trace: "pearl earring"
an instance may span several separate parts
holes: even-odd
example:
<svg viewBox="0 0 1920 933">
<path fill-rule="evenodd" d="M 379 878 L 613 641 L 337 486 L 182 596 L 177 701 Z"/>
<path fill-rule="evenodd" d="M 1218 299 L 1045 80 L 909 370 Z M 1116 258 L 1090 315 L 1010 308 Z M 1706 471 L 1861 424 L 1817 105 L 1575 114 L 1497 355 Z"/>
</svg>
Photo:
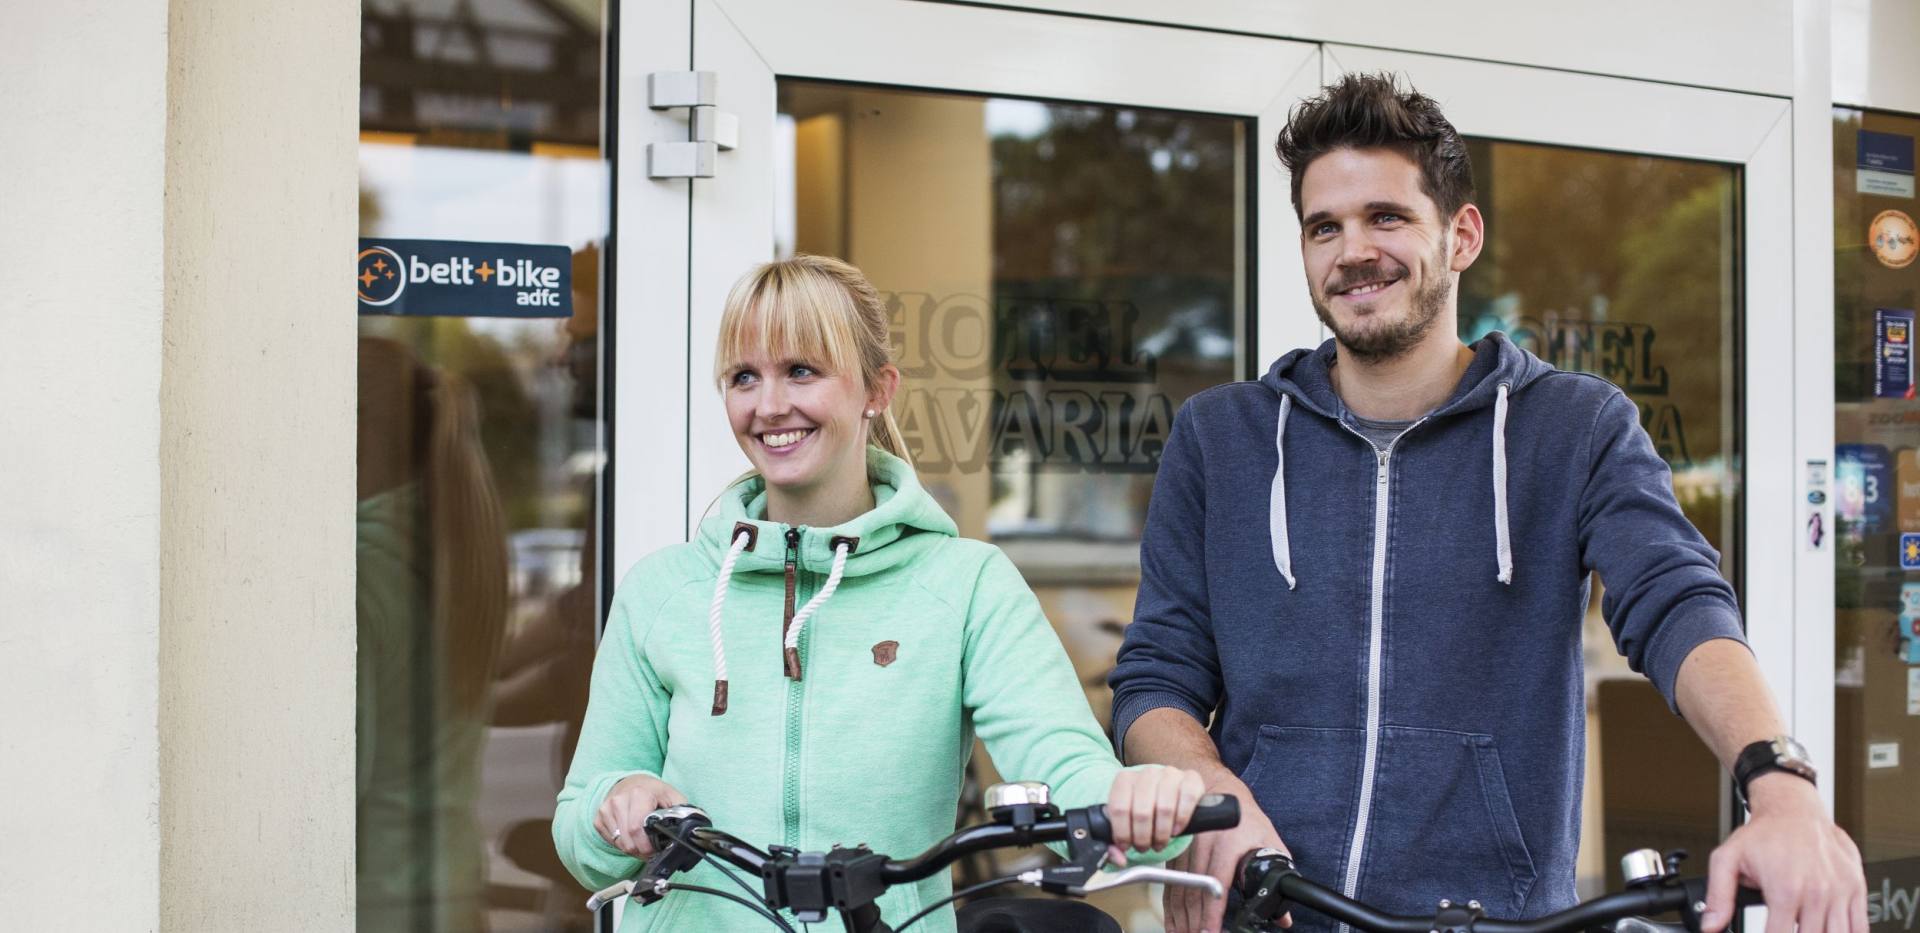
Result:
<svg viewBox="0 0 1920 933">
<path fill-rule="evenodd" d="M 865 417 L 869 419 L 876 417 L 876 412 L 871 409 L 865 410 Z"/>
</svg>

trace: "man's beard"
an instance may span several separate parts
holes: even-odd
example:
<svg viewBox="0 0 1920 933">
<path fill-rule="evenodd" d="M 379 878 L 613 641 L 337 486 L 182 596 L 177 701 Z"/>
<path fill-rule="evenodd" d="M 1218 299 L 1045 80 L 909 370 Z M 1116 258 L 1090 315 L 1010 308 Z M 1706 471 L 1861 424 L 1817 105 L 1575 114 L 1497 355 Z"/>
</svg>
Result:
<svg viewBox="0 0 1920 933">
<path fill-rule="evenodd" d="M 1383 324 L 1363 332 L 1354 332 L 1343 328 L 1319 294 L 1310 289 L 1310 299 L 1320 320 L 1349 354 L 1359 361 L 1371 364 L 1393 359 L 1407 353 L 1423 340 L 1448 304 L 1451 294 L 1451 278 L 1443 271 L 1413 295 L 1409 313 L 1404 319 Z M 1329 293 L 1359 285 L 1405 277 L 1408 271 L 1400 267 L 1398 275 L 1384 274 L 1377 264 L 1354 268 L 1328 289 Z M 1443 242 L 1439 254 L 1444 257 L 1447 248 Z M 1435 268 L 1445 269 L 1436 261 Z"/>
</svg>

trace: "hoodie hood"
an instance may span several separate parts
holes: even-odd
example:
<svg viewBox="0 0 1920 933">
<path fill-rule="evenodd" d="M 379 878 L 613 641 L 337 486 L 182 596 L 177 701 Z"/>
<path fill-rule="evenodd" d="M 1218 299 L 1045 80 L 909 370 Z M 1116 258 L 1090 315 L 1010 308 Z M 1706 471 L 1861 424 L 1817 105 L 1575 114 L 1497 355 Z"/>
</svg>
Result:
<svg viewBox="0 0 1920 933">
<path fill-rule="evenodd" d="M 824 568 L 834 560 L 834 541 L 851 540 L 855 543 L 845 561 L 844 575 L 860 576 L 885 570 L 910 558 L 912 549 L 893 546 L 920 533 L 958 537 L 957 526 L 919 482 L 911 465 L 874 446 L 867 449 L 867 471 L 876 506 L 867 512 L 836 526 L 821 528 L 800 526 L 799 565 Z M 721 563 L 737 538 L 739 525 L 753 528 L 750 545 L 738 556 L 735 572 L 784 572 L 787 553 L 784 535 L 789 526 L 766 520 L 767 499 L 765 481 L 756 474 L 733 485 L 721 495 L 717 511 L 701 523 L 695 542 L 716 564 Z"/>
<path fill-rule="evenodd" d="M 1467 414 L 1491 406 L 1493 410 L 1491 464 L 1496 542 L 1496 579 L 1503 585 L 1511 585 L 1514 571 L 1509 524 L 1507 462 L 1505 429 L 1510 399 L 1554 368 L 1511 343 L 1502 332 L 1494 331 L 1472 345 L 1475 356 L 1450 399 L 1414 423 L 1414 427 L 1428 419 Z M 1259 381 L 1281 397 L 1275 435 L 1277 461 L 1270 492 L 1270 539 L 1274 563 L 1290 590 L 1298 585 L 1292 567 L 1286 496 L 1285 432 L 1291 409 L 1297 405 L 1353 429 L 1349 411 L 1334 389 L 1330 374 L 1336 359 L 1336 341 L 1329 339 L 1316 348 L 1295 350 L 1279 358 Z"/>
<path fill-rule="evenodd" d="M 1511 397 L 1542 376 L 1554 371 L 1553 367 L 1512 343 L 1503 332 L 1493 331 L 1471 345 L 1476 355 L 1451 397 L 1428 416 L 1437 417 L 1463 413 L 1495 405 L 1499 385 L 1506 384 Z M 1296 349 L 1280 357 L 1259 380 L 1276 394 L 1293 398 L 1293 403 L 1330 419 L 1342 420 L 1347 410 L 1335 391 L 1330 376 L 1336 356 L 1336 341 L 1330 338 L 1317 347 Z"/>
</svg>

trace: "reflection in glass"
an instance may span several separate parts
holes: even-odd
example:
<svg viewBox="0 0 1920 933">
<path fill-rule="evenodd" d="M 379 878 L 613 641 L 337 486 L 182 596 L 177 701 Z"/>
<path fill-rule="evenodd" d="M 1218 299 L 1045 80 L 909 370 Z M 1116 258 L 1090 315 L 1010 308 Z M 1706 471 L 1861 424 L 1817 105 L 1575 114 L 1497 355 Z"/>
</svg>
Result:
<svg viewBox="0 0 1920 933">
<path fill-rule="evenodd" d="M 1193 392 L 1237 378 L 1244 366 L 1246 125 L 1237 119 L 1140 109 L 872 89 L 781 81 L 779 130 L 792 159 L 776 169 L 776 249 L 783 256 L 797 251 L 845 257 L 861 267 L 891 301 L 896 351 L 905 379 L 894 410 L 924 483 L 968 536 L 993 540 L 1007 550 L 1040 597 L 1104 722 L 1111 701 L 1104 681 L 1132 609 L 1138 578 L 1138 543 L 1155 467 L 1175 410 Z M 1132 930 L 1159 930 L 1157 899 L 1131 889 L 1110 895 L 1101 905 Z M 968 820 L 979 819 L 977 787 L 996 778 L 983 750 L 976 749 Z M 980 862 L 959 865 L 955 885 L 971 883 L 1008 867 Z"/>
<path fill-rule="evenodd" d="M 482 929 L 485 870 L 475 805 L 490 697 L 506 621 L 506 551 L 500 503 L 480 440 L 478 405 L 472 387 L 458 373 L 423 364 L 403 343 L 363 336 L 358 357 L 360 391 L 356 578 L 358 623 L 359 928 L 365 930 Z"/>
<path fill-rule="evenodd" d="M 600 4 L 511 0 L 365 0 L 363 22 L 360 173 L 362 236 L 564 245 L 573 250 L 571 315 L 545 318 L 361 316 L 360 510 L 359 930 L 364 931 L 592 930 L 574 883 L 553 854 L 549 820 L 584 709 L 598 620 L 595 484 L 601 465 L 599 394 L 600 244 L 607 236 L 608 172 L 601 150 L 602 25 Z"/>
<path fill-rule="evenodd" d="M 1470 341 L 1497 329 L 1559 369 L 1593 373 L 1617 384 L 1640 409 L 1642 424 L 1671 471 L 1682 510 L 1722 556 L 1721 569 L 1738 587 L 1740 463 L 1737 259 L 1739 174 L 1731 166 L 1474 139 L 1469 146 L 1489 240 L 1480 258 L 1461 279 L 1461 338 Z M 1595 584 L 1585 634 L 1589 708 L 1587 774 L 1579 879 L 1582 897 L 1619 888 L 1618 856 L 1639 847 L 1710 852 L 1724 834 L 1725 786 L 1718 763 L 1645 679 L 1627 669 L 1599 615 L 1604 580 Z"/>
<path fill-rule="evenodd" d="M 1911 264 L 1909 245 L 1888 240 L 1886 230 L 1913 229 L 1912 168 L 1920 117 L 1839 108 L 1834 115 L 1835 366 L 1836 444 L 1834 459 L 1836 604 L 1835 819 L 1858 842 L 1866 867 L 1873 930 L 1902 930 L 1912 922 L 1894 900 L 1920 886 L 1920 809 L 1910 756 L 1920 747 L 1920 605 L 1920 576 L 1905 568 L 1920 563 L 1906 558 L 1910 535 L 1920 534 L 1920 403 L 1914 400 L 1911 345 L 1913 313 L 1920 308 L 1920 264 Z M 1906 173 L 1890 172 L 1904 155 Z"/>
</svg>

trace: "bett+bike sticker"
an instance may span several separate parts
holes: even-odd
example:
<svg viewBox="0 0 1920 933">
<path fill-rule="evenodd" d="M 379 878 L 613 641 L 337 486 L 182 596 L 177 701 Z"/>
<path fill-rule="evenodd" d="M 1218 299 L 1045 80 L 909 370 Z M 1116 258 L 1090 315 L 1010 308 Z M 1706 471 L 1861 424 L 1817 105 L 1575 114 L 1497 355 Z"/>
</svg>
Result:
<svg viewBox="0 0 1920 933">
<path fill-rule="evenodd" d="M 567 246 L 410 239 L 360 238 L 355 274 L 360 315 L 563 318 L 571 315 L 572 252 Z"/>
</svg>

